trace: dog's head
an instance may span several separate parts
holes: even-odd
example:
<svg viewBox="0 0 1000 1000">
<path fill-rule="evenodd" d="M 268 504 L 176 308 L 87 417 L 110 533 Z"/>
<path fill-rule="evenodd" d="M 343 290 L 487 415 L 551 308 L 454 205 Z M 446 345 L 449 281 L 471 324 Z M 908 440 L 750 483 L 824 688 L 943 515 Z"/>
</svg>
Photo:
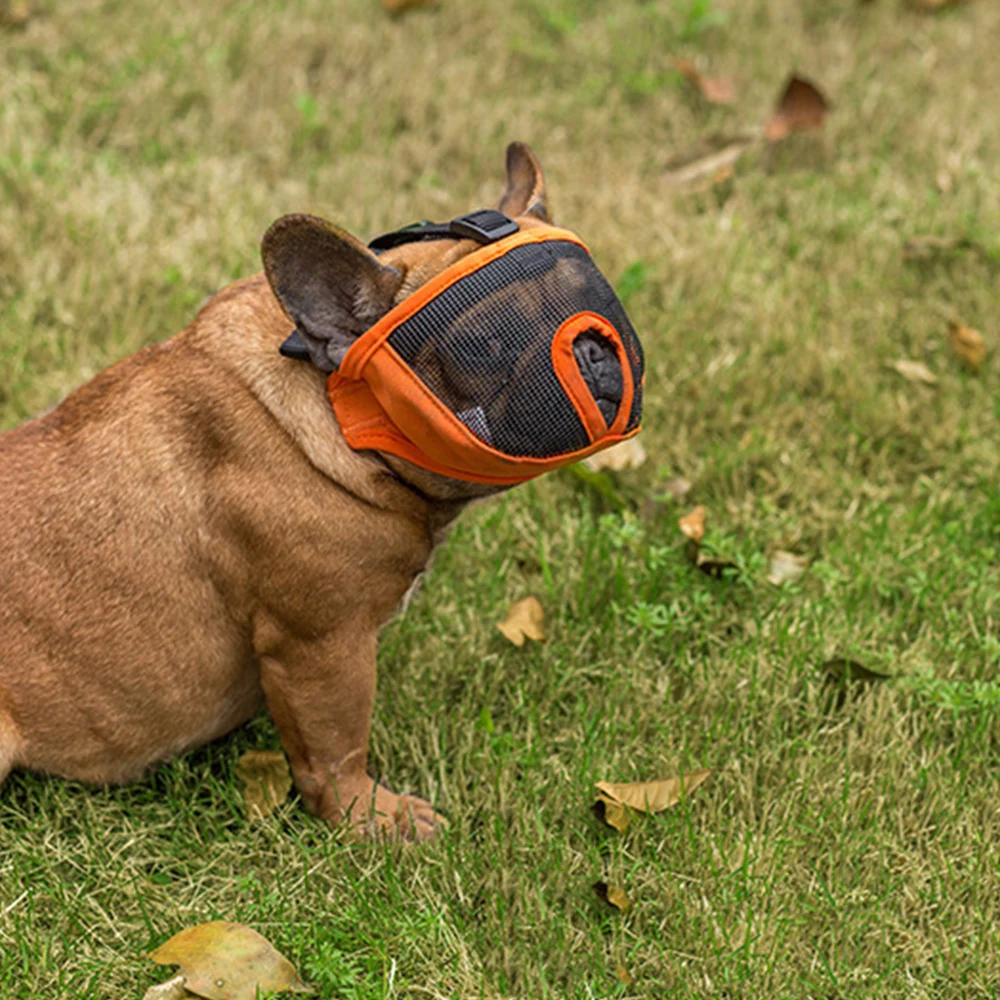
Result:
<svg viewBox="0 0 1000 1000">
<path fill-rule="evenodd" d="M 312 363 L 324 373 L 338 371 L 351 346 L 389 311 L 449 267 L 481 247 L 473 239 L 438 239 L 403 243 L 376 254 L 351 235 L 316 217 L 292 214 L 276 221 L 264 236 L 262 251 L 265 270 L 272 289 L 305 343 Z M 439 397 L 454 413 L 473 412 L 477 402 L 488 398 L 516 441 L 516 453 L 545 455 L 548 423 L 535 395 L 510 373 L 533 365 L 533 352 L 548 348 L 548 342 L 515 336 L 515 331 L 532 329 L 532 303 L 540 301 L 525 281 L 514 281 L 490 294 L 470 310 L 459 328 L 439 331 L 432 354 L 414 359 L 414 367 L 432 379 Z M 527 146 L 515 142 L 507 150 L 507 186 L 497 208 L 517 222 L 522 232 L 551 223 L 544 179 L 538 160 Z M 574 340 L 573 352 L 583 380 L 609 426 L 623 399 L 623 373 L 614 349 L 601 337 L 582 335 Z M 397 475 L 433 497 L 447 499 L 480 496 L 497 488 L 441 476 L 388 453 L 381 456 Z M 531 276 L 531 282 L 572 282 L 571 262 L 560 262 Z M 509 335 L 497 336 L 496 315 L 510 315 Z M 477 324 L 476 314 L 493 315 L 494 323 Z"/>
</svg>

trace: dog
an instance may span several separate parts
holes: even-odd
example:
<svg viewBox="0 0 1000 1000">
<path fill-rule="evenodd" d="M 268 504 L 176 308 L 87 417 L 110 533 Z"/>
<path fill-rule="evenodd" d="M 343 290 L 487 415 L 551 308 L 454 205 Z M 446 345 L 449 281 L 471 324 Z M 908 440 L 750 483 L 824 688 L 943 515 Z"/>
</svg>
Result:
<svg viewBox="0 0 1000 1000">
<path fill-rule="evenodd" d="M 236 282 L 212 297 L 185 330 L 116 364 L 74 392 L 54 410 L 0 436 L 0 779 L 17 767 L 99 784 L 133 781 L 155 763 L 220 737 L 268 707 L 289 760 L 294 781 L 308 809 L 333 824 L 346 823 L 370 835 L 419 840 L 434 836 L 444 821 L 425 799 L 392 792 L 368 776 L 367 755 L 379 628 L 391 619 L 463 507 L 498 488 L 446 478 L 389 454 L 348 448 L 324 387 L 353 342 L 391 308 L 479 245 L 468 239 L 409 242 L 376 255 L 351 235 L 309 215 L 278 219 L 262 242 L 265 273 Z M 549 222 L 545 180 L 531 149 L 516 142 L 507 149 L 507 184 L 498 209 L 527 229 Z M 304 338 L 312 364 L 281 357 L 278 349 L 295 324 Z"/>
</svg>

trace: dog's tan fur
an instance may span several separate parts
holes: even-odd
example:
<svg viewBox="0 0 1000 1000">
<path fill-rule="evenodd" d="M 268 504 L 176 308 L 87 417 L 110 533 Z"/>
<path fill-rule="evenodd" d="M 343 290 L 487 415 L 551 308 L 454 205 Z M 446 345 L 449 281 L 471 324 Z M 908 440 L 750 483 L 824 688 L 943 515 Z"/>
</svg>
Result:
<svg viewBox="0 0 1000 1000">
<path fill-rule="evenodd" d="M 334 823 L 346 818 L 370 831 L 417 837 L 431 835 L 440 820 L 428 803 L 375 785 L 366 770 L 378 630 L 394 612 L 450 523 L 481 489 L 432 475 L 392 457 L 351 451 L 344 442 L 325 393 L 325 375 L 315 367 L 280 357 L 277 348 L 291 330 L 296 274 L 315 268 L 353 285 L 355 267 L 375 268 L 379 281 L 353 290 L 358 330 L 477 244 L 450 240 L 405 244 L 374 262 L 349 236 L 328 228 L 329 258 L 305 261 L 319 220 L 294 217 L 279 222 L 264 250 L 268 273 L 233 284 L 214 297 L 185 331 L 114 366 L 75 392 L 55 410 L 0 437 L 0 781 L 16 766 L 98 783 L 130 781 L 153 763 L 223 735 L 268 705 L 307 807 Z M 500 207 L 527 227 L 546 217 L 543 176 L 531 151 L 517 144 L 508 151 L 508 186 Z"/>
</svg>

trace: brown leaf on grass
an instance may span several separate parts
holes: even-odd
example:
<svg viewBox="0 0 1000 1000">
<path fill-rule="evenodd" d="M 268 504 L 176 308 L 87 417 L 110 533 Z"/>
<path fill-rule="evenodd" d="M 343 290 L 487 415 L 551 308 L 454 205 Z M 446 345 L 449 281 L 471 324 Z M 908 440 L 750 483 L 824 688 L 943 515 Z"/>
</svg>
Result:
<svg viewBox="0 0 1000 1000">
<path fill-rule="evenodd" d="M 383 8 L 390 14 L 397 15 L 411 9 L 422 7 L 436 6 L 439 0 L 382 0 Z"/>
<path fill-rule="evenodd" d="M 179 965 L 185 988 L 205 1000 L 255 1000 L 260 993 L 267 991 L 312 992 L 302 982 L 294 966 L 276 950 L 266 938 L 250 928 L 237 923 L 214 921 L 183 930 L 152 952 L 148 958 L 159 964 Z"/>
<path fill-rule="evenodd" d="M 603 470 L 619 471 L 638 468 L 647 460 L 647 453 L 636 435 L 610 447 L 598 452 L 585 459 L 583 464 L 592 471 L 597 472 Z"/>
<path fill-rule="evenodd" d="M 624 913 L 630 909 L 631 905 L 631 901 L 626 893 L 622 888 L 611 885 L 604 881 L 597 881 L 591 885 L 597 895 L 606 903 Z"/>
<path fill-rule="evenodd" d="M 700 93 L 704 99 L 710 103 L 719 104 L 730 104 L 735 102 L 737 96 L 735 84 L 730 78 L 722 77 L 712 77 L 702 74 L 690 60 L 679 56 L 675 61 L 676 68 Z"/>
<path fill-rule="evenodd" d="M 932 386 L 938 384 L 938 378 L 922 362 L 904 359 L 895 361 L 892 366 L 896 372 L 912 383 L 920 383 Z"/>
<path fill-rule="evenodd" d="M 497 625 L 498 630 L 512 643 L 518 647 L 523 646 L 526 639 L 537 641 L 543 641 L 545 637 L 544 630 L 544 610 L 537 597 L 530 595 L 511 605 L 505 620 Z"/>
<path fill-rule="evenodd" d="M 622 804 L 603 797 L 599 796 L 592 806 L 592 810 L 597 819 L 621 833 L 626 832 L 631 824 L 633 814 Z"/>
<path fill-rule="evenodd" d="M 196 996 L 185 988 L 184 983 L 185 979 L 184 975 L 179 975 L 163 983 L 150 987 L 143 996 L 143 1000 L 187 1000 Z"/>
<path fill-rule="evenodd" d="M 690 513 L 679 519 L 678 524 L 683 534 L 697 545 L 701 544 L 705 533 L 706 511 L 702 505 L 697 505 Z"/>
<path fill-rule="evenodd" d="M 624 783 L 599 782 L 595 784 L 599 800 L 604 802 L 607 810 L 608 804 L 623 806 L 635 812 L 657 813 L 670 808 L 677 804 L 683 796 L 692 792 L 704 782 L 711 773 L 711 769 L 702 769 L 684 775 L 646 782 Z"/>
<path fill-rule="evenodd" d="M 779 141 L 795 131 L 813 131 L 822 129 L 830 109 L 828 101 L 814 84 L 804 78 L 792 75 L 789 79 L 778 101 L 774 111 L 764 128 L 764 136 L 771 142 Z"/>
<path fill-rule="evenodd" d="M 758 141 L 758 135 L 746 134 L 734 136 L 718 135 L 707 137 L 688 150 L 671 158 L 666 165 L 665 180 L 678 187 L 689 187 L 709 177 L 714 182 L 728 178 L 732 173 L 732 169 L 741 156 Z"/>
<path fill-rule="evenodd" d="M 243 786 L 243 793 L 249 821 L 258 820 L 269 815 L 286 800 L 292 785 L 292 780 L 287 759 L 282 751 L 246 751 L 237 763 L 236 773 Z"/>
<path fill-rule="evenodd" d="M 767 580 L 778 587 L 785 582 L 796 580 L 803 575 L 808 565 L 808 560 L 787 551 L 779 550 L 774 552 L 771 558 Z"/>
<path fill-rule="evenodd" d="M 983 338 L 977 330 L 957 322 L 951 322 L 949 328 L 949 341 L 954 351 L 963 363 L 974 372 L 978 371 L 986 357 L 986 348 Z"/>
<path fill-rule="evenodd" d="M 836 681 L 853 681 L 871 683 L 891 679 L 892 675 L 877 672 L 852 659 L 844 657 L 837 657 L 824 662 L 821 668 L 829 679 Z"/>
</svg>

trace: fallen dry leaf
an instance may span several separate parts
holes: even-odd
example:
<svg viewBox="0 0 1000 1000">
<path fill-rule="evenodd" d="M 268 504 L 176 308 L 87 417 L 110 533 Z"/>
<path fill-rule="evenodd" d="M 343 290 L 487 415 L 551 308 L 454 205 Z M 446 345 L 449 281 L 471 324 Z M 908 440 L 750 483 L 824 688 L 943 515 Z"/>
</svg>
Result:
<svg viewBox="0 0 1000 1000">
<path fill-rule="evenodd" d="M 236 768 L 236 773 L 241 782 L 249 821 L 258 820 L 271 814 L 287 797 L 292 785 L 292 780 L 287 759 L 282 751 L 248 751 L 241 756 Z"/>
<path fill-rule="evenodd" d="M 778 101 L 774 112 L 764 127 L 764 135 L 771 142 L 779 141 L 795 131 L 814 131 L 822 128 L 830 109 L 827 100 L 816 86 L 806 79 L 793 75 L 789 79 Z"/>
<path fill-rule="evenodd" d="M 986 345 L 981 335 L 977 330 L 957 322 L 951 322 L 949 329 L 949 340 L 954 351 L 965 365 L 974 372 L 978 371 L 986 357 Z"/>
<path fill-rule="evenodd" d="M 687 515 L 679 519 L 678 524 L 683 534 L 697 545 L 701 544 L 705 533 L 706 511 L 702 505 L 698 505 Z"/>
<path fill-rule="evenodd" d="M 636 435 L 610 447 L 598 452 L 585 459 L 583 464 L 592 471 L 597 472 L 603 470 L 619 471 L 638 468 L 646 461 L 647 457 L 646 451 Z"/>
<path fill-rule="evenodd" d="M 932 386 L 938 383 L 937 377 L 921 362 L 904 359 L 900 359 L 893 363 L 892 368 L 909 381 L 915 383 L 921 383 Z"/>
<path fill-rule="evenodd" d="M 756 133 L 737 136 L 715 135 L 702 140 L 689 150 L 673 157 L 666 165 L 665 180 L 678 187 L 689 187 L 707 178 L 723 180 L 729 177 L 735 164 L 745 152 L 760 140 Z"/>
<path fill-rule="evenodd" d="M 730 104 L 735 102 L 737 96 L 735 84 L 731 79 L 723 77 L 712 77 L 702 74 L 691 61 L 685 58 L 679 57 L 675 60 L 676 68 L 701 94 L 704 99 L 710 103 L 719 104 Z"/>
<path fill-rule="evenodd" d="M 255 1000 L 261 991 L 278 991 L 311 992 L 302 982 L 293 966 L 259 933 L 241 924 L 221 921 L 214 921 L 183 930 L 152 952 L 148 958 L 159 964 L 179 965 L 186 989 L 207 1000 Z"/>
<path fill-rule="evenodd" d="M 184 987 L 184 975 L 179 975 L 166 982 L 150 987 L 143 996 L 143 1000 L 188 1000 L 196 995 L 190 992 Z"/>
<path fill-rule="evenodd" d="M 631 901 L 625 891 L 619 887 L 611 885 L 603 881 L 596 881 L 592 886 L 597 895 L 606 903 L 624 913 L 628 911 L 631 906 Z"/>
<path fill-rule="evenodd" d="M 857 661 L 843 657 L 837 657 L 824 662 L 821 668 L 830 680 L 837 681 L 853 681 L 871 683 L 891 679 L 891 675 L 873 671 Z"/>
<path fill-rule="evenodd" d="M 631 825 L 633 814 L 622 804 L 603 797 L 599 796 L 593 805 L 592 810 L 599 820 L 621 833 L 625 833 Z"/>
<path fill-rule="evenodd" d="M 808 565 L 808 560 L 787 551 L 777 550 L 771 558 L 767 580 L 778 587 L 785 582 L 796 580 L 803 575 Z"/>
<path fill-rule="evenodd" d="M 691 793 L 704 782 L 711 773 L 711 769 L 702 769 L 685 775 L 645 782 L 621 783 L 599 782 L 595 784 L 598 794 L 598 800 L 605 802 L 605 812 L 609 805 L 624 806 L 636 812 L 656 813 L 670 808 L 677 804 L 683 795 Z"/>
<path fill-rule="evenodd" d="M 523 646 L 526 639 L 537 641 L 543 641 L 545 637 L 544 630 L 544 610 L 537 597 L 530 595 L 511 605 L 505 620 L 497 625 L 498 630 L 512 643 L 518 647 Z"/>
</svg>

